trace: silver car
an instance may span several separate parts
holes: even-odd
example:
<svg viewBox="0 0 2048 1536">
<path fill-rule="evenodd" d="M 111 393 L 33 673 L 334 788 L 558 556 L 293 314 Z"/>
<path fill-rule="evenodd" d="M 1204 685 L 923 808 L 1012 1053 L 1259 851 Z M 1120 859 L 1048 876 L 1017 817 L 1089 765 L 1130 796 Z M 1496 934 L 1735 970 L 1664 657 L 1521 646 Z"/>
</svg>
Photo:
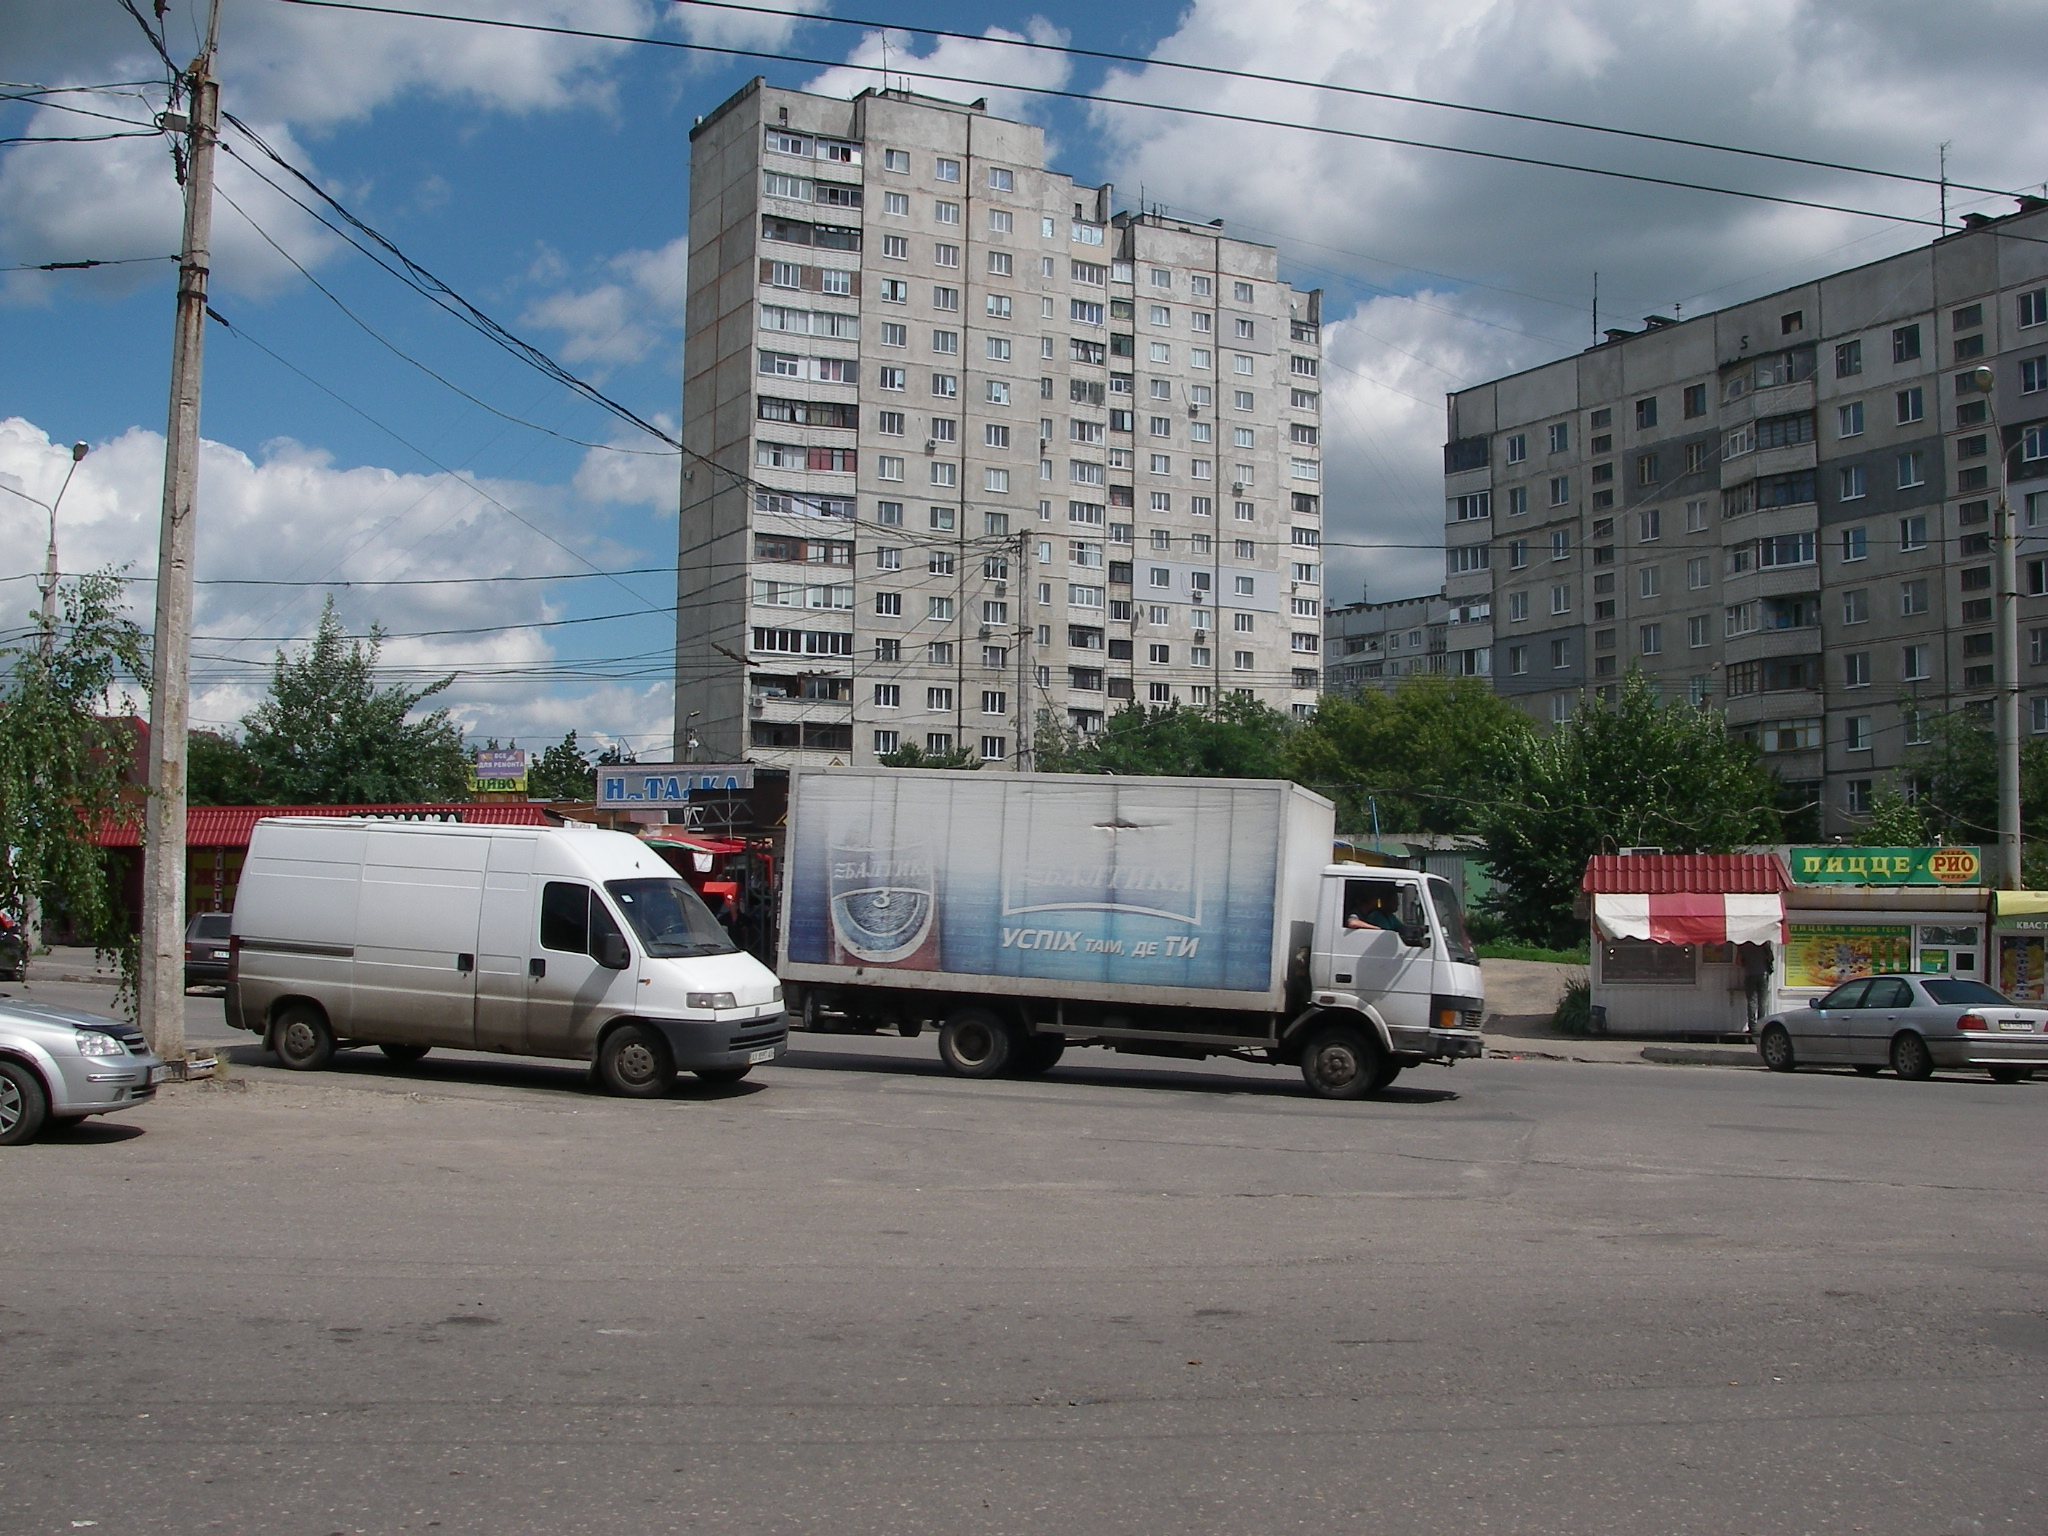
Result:
<svg viewBox="0 0 2048 1536">
<path fill-rule="evenodd" d="M 46 1126 L 67 1127 L 93 1115 L 124 1110 L 151 1099 L 167 1071 L 136 1026 L 104 1017 L 10 999 L 0 999 L 0 1146 L 29 1142 Z"/>
<path fill-rule="evenodd" d="M 1996 1082 L 2009 1083 L 2030 1079 L 2036 1068 L 2048 1068 L 2048 1009 L 2018 1005 L 1981 981 L 1952 977 L 1893 974 L 1854 979 L 1802 1007 L 1785 1010 L 1767 1017 L 1758 1035 L 1758 1051 L 1767 1068 L 1786 1073 L 1805 1065 L 1848 1065 L 1861 1075 L 1874 1075 L 1888 1065 L 1901 1079 L 1925 1080 L 1937 1069 L 1985 1069 Z"/>
</svg>

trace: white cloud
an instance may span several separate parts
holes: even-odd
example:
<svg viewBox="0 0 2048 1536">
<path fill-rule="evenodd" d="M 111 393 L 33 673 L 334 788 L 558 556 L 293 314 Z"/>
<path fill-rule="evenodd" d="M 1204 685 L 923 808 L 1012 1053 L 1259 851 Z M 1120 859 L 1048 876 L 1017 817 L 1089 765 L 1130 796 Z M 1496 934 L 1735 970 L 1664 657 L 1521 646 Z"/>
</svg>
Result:
<svg viewBox="0 0 2048 1536">
<path fill-rule="evenodd" d="M 913 34 L 894 30 L 868 32 L 848 55 L 847 63 L 825 71 L 805 84 L 804 91 L 846 98 L 881 85 L 886 61 L 888 81 L 940 99 L 969 101 L 986 96 L 992 115 L 1015 118 L 1033 116 L 1035 103 L 1027 93 L 1003 86 L 1061 89 L 1071 73 L 1066 55 L 1006 46 L 999 39 L 1064 46 L 1070 35 L 1038 15 L 1025 21 L 1023 32 L 991 26 L 980 39 L 939 38 L 927 54 L 914 52 Z"/>
<path fill-rule="evenodd" d="M 640 361 L 664 341 L 678 345 L 687 298 L 688 236 L 683 235 L 654 250 L 630 250 L 604 262 L 607 280 L 581 291 L 564 290 L 529 303 L 521 324 L 549 327 L 565 334 L 559 357 L 571 366 L 594 362 L 600 370 Z M 559 259 L 546 252 L 536 271 L 558 272 Z"/>
<path fill-rule="evenodd" d="M 681 6 L 666 7 L 664 22 L 693 42 L 710 46 L 776 49 L 787 43 L 804 17 L 821 13 L 826 9 L 825 0 L 756 0 L 757 4 L 780 13 L 772 15 Z"/>
<path fill-rule="evenodd" d="M 324 595 L 332 589 L 345 624 L 358 633 L 377 620 L 393 633 L 383 653 L 391 675 L 423 679 L 453 670 L 463 674 L 444 700 L 471 731 L 539 741 L 567 730 L 651 739 L 667 729 L 672 688 L 666 676 L 623 676 L 619 665 L 593 666 L 589 677 L 547 683 L 566 657 L 665 655 L 672 623 L 664 614 L 612 625 L 550 629 L 497 627 L 554 621 L 574 612 L 615 613 L 667 605 L 663 581 L 642 579 L 631 590 L 600 580 L 396 586 L 377 583 L 583 570 L 579 555 L 602 568 L 663 563 L 602 536 L 594 509 L 562 487 L 443 474 L 402 473 L 374 466 L 336 468 L 326 454 L 281 440 L 254 458 L 212 441 L 202 447 L 193 714 L 200 723 L 231 724 L 256 703 L 267 682 L 269 661 L 280 645 L 311 634 Z M 60 555 L 66 572 L 116 565 L 141 579 L 154 573 L 164 443 L 157 433 L 133 428 L 90 452 L 64 496 L 59 523 Z M 36 599 L 32 571 L 41 569 L 47 514 L 17 495 L 0 495 L 0 629 L 13 630 Z M 69 463 L 69 450 L 24 420 L 0 419 L 0 484 L 49 502 Z M 137 582 L 132 603 L 146 627 L 153 603 L 149 584 Z M 307 585 L 221 585 L 222 579 Z"/>
<path fill-rule="evenodd" d="M 1113 180 L 1196 220 L 1222 216 L 1233 233 L 1279 245 L 1287 272 L 1303 287 L 1325 281 L 1330 355 L 1358 371 L 1325 379 L 1330 537 L 1431 543 L 1441 534 L 1442 393 L 1572 352 L 1592 340 L 1589 288 L 1599 272 L 1602 325 L 1628 325 L 1680 302 L 1692 314 L 1924 242 L 1931 229 L 1322 135 L 1100 104 L 1091 112 Z M 1461 0 L 1424 6 L 1377 0 L 1193 0 L 1153 57 L 1399 92 L 1931 175 L 1936 142 L 1951 139 L 1950 174 L 1987 186 L 2037 184 L 2048 149 L 2033 59 L 2045 13 L 2039 2 L 1962 10 L 1840 0 L 1566 0 L 1544 7 Z M 1936 189 L 1403 104 L 1148 67 L 1110 72 L 1102 94 L 1677 177 L 1925 218 L 1935 216 Z M 1424 552 L 1346 556 L 1332 549 L 1333 600 L 1351 600 L 1368 573 L 1376 598 L 1435 588 L 1442 567 Z M 1955 197 L 1950 207 L 2011 211 L 2010 201 Z M 1413 293 L 1421 302 L 1350 296 L 1373 287 Z"/>
<path fill-rule="evenodd" d="M 615 437 L 607 446 L 587 449 L 571 482 L 576 495 L 591 505 L 644 506 L 667 518 L 676 515 L 679 498 L 680 457 L 675 453 L 654 451 L 645 435 L 634 432 Z M 675 435 L 675 418 L 659 412 L 651 418 L 654 424 Z"/>
</svg>

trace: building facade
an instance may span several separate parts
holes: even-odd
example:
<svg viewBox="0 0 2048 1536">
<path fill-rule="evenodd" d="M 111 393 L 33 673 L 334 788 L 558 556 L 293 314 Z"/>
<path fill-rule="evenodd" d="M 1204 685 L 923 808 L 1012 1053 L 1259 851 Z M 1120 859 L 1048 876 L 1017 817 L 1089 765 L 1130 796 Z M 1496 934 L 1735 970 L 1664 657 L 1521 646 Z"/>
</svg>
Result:
<svg viewBox="0 0 2048 1536">
<path fill-rule="evenodd" d="M 1274 249 L 1226 237 L 1219 227 L 1112 209 L 1112 188 L 1083 188 L 1045 167 L 1041 129 L 902 91 L 867 91 L 848 101 L 771 88 L 755 80 L 693 130 L 679 573 L 676 732 L 695 731 L 704 755 L 787 765 L 866 762 L 909 745 L 1025 767 L 1040 719 L 1089 732 L 1127 704 L 1205 705 L 1232 690 L 1305 714 L 1321 682 L 1320 296 L 1280 282 Z"/>
<path fill-rule="evenodd" d="M 2048 203 L 2028 198 L 2007 218 L 1966 217 L 1966 228 L 1919 249 L 1681 323 L 1656 315 L 1577 356 L 1450 395 L 1446 475 L 1447 601 L 1488 605 L 1493 685 L 1544 721 L 1567 718 L 1584 690 L 1609 691 L 1636 668 L 1665 692 L 1725 707 L 1732 729 L 1757 741 L 1795 806 L 1814 807 L 1820 837 L 1848 833 L 1943 713 L 1989 709 L 1995 683 L 1993 515 L 2007 479 L 2018 524 L 2024 728 L 2048 734 Z M 1971 377 L 1988 364 L 1996 377 L 1988 394 Z"/>
<path fill-rule="evenodd" d="M 1363 688 L 1391 689 L 1405 676 L 1421 673 L 1484 678 L 1490 676 L 1490 600 L 1483 596 L 1452 604 L 1442 591 L 1407 599 L 1326 606 L 1324 628 L 1324 691 L 1351 694 Z"/>
</svg>

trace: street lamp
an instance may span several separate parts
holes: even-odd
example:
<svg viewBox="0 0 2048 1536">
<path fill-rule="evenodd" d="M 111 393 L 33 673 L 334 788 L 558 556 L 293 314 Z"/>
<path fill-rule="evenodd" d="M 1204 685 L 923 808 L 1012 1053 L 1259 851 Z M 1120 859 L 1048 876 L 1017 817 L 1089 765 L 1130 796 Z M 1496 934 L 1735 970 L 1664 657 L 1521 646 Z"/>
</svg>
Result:
<svg viewBox="0 0 2048 1536">
<path fill-rule="evenodd" d="M 2008 457 L 1996 406 L 1994 369 L 1981 365 L 1966 376 L 1986 401 L 1992 435 L 1999 452 L 1999 496 L 1994 525 L 1998 616 L 1998 762 L 2000 882 L 2003 889 L 2016 890 L 2022 888 L 2019 744 L 2020 740 L 2020 675 L 2018 653 L 2016 539 L 2010 503 Z"/>
<path fill-rule="evenodd" d="M 9 486 L 0 485 L 1 489 L 43 508 L 48 516 L 48 536 L 45 567 L 41 588 L 41 613 L 43 624 L 41 647 L 47 657 L 53 645 L 55 616 L 55 596 L 58 580 L 56 529 L 58 510 L 78 465 L 89 452 L 89 445 L 81 441 L 73 444 L 70 451 L 71 463 L 54 501 L 47 503 Z"/>
</svg>

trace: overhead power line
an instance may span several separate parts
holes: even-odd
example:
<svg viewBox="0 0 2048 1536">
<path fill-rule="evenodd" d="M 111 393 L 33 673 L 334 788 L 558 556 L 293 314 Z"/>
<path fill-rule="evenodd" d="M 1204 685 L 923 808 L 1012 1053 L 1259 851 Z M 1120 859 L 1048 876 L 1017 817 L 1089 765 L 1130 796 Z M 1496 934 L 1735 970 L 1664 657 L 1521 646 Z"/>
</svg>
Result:
<svg viewBox="0 0 2048 1536">
<path fill-rule="evenodd" d="M 897 69 L 891 72 L 915 78 L 1105 105 L 1120 106 L 1251 126 L 1278 128 L 1353 141 L 1379 143 L 1536 168 L 1554 169 L 1599 177 L 1945 230 L 1938 220 L 1693 181 L 1419 139 L 1241 113 L 961 75 L 929 69 Z M 826 69 L 848 68 L 844 59 L 827 59 L 770 50 L 728 47 L 632 34 L 368 4 L 360 0 L 274 0 L 280 4 L 416 19 L 426 19 L 552 36 L 572 37 L 731 57 L 768 59 Z"/>
<path fill-rule="evenodd" d="M 1083 47 L 832 14 L 803 14 L 773 7 L 740 3 L 736 0 L 669 0 L 670 4 L 796 19 L 804 22 L 856 26 L 1126 64 L 1387 101 L 1622 138 L 1913 183 L 2008 196 L 2009 189 L 1981 187 L 1965 183 L 1703 140 L 1389 91 Z"/>
</svg>

